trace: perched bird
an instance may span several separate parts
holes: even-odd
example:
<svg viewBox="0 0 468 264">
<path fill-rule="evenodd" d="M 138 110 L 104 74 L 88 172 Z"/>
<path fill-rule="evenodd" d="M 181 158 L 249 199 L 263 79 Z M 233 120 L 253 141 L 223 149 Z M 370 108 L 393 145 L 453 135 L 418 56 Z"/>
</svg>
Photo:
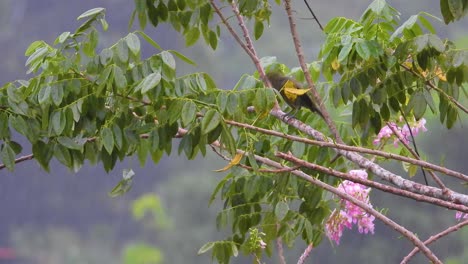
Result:
<svg viewBox="0 0 468 264">
<path fill-rule="evenodd" d="M 274 88 L 279 91 L 286 103 L 293 108 L 287 115 L 289 115 L 293 112 L 295 113 L 302 107 L 308 108 L 309 110 L 318 114 L 324 119 L 323 115 L 313 100 L 308 93 L 309 89 L 303 89 L 302 85 L 297 81 L 290 77 L 284 75 L 278 72 L 267 72 L 267 77 Z"/>
</svg>

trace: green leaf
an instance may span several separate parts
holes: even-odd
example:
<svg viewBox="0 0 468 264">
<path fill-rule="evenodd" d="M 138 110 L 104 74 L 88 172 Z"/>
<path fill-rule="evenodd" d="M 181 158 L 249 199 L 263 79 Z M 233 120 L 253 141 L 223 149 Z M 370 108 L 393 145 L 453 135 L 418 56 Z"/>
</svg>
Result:
<svg viewBox="0 0 468 264">
<path fill-rule="evenodd" d="M 256 111 L 259 113 L 263 113 L 265 111 L 266 107 L 266 101 L 265 90 L 267 89 L 256 89 L 255 98 L 253 103 Z"/>
<path fill-rule="evenodd" d="M 213 109 L 209 109 L 205 114 L 202 120 L 201 125 L 202 134 L 207 134 L 216 128 L 220 123 L 222 119 L 222 117 L 219 113 L 219 112 Z"/>
<path fill-rule="evenodd" d="M 255 20 L 254 33 L 255 40 L 258 40 L 261 36 L 263 34 L 264 28 L 263 22 L 258 20 Z"/>
<path fill-rule="evenodd" d="M 102 65 L 107 66 L 112 60 L 113 56 L 113 52 L 109 49 L 108 50 L 107 48 L 102 50 L 99 56 L 100 57 L 100 61 Z"/>
<path fill-rule="evenodd" d="M 362 41 L 358 41 L 360 42 L 357 42 L 355 47 L 358 54 L 362 59 L 367 60 L 370 58 L 370 52 L 369 47 L 367 44 L 367 42 Z"/>
<path fill-rule="evenodd" d="M 41 48 L 48 45 L 43 41 L 34 41 L 34 42 L 30 44 L 26 50 L 24 55 L 27 56 L 29 56 L 33 54 L 38 48 Z"/>
<path fill-rule="evenodd" d="M 54 155 L 57 160 L 64 165 L 69 168 L 73 165 L 72 160 L 72 158 L 68 149 L 62 145 L 57 144 L 54 148 Z"/>
<path fill-rule="evenodd" d="M 110 128 L 106 127 L 104 127 L 101 131 L 100 136 L 104 147 L 109 154 L 111 154 L 114 147 L 114 139 L 113 134 Z"/>
<path fill-rule="evenodd" d="M 127 87 L 127 81 L 124 74 L 123 70 L 119 67 L 115 65 L 113 65 L 114 79 L 115 84 L 118 90 L 120 91 L 125 90 L 123 89 Z"/>
<path fill-rule="evenodd" d="M 417 120 L 421 119 L 426 111 L 427 105 L 425 98 L 422 92 L 417 92 L 411 97 L 410 102 L 413 101 L 413 112 L 416 119 Z"/>
<path fill-rule="evenodd" d="M 140 41 L 138 37 L 133 33 L 129 33 L 126 38 L 126 42 L 128 47 L 132 53 L 132 54 L 136 56 L 139 54 L 140 50 Z"/>
<path fill-rule="evenodd" d="M 281 201 L 276 204 L 274 212 L 276 217 L 277 217 L 279 221 L 283 220 L 289 210 L 289 206 L 286 202 L 282 201 Z"/>
<path fill-rule="evenodd" d="M 147 20 L 147 16 L 145 12 L 138 12 L 138 21 L 139 19 L 140 28 L 144 29 L 146 28 Z M 139 2 L 145 2 L 143 1 L 136 1 Z"/>
<path fill-rule="evenodd" d="M 182 120 L 182 124 L 185 126 L 187 126 L 195 119 L 196 115 L 197 108 L 195 103 L 192 101 L 187 101 L 182 108 L 181 115 Z"/>
<path fill-rule="evenodd" d="M 212 49 L 215 50 L 216 50 L 218 42 L 218 37 L 214 31 L 210 30 L 209 34 L 208 38 L 209 36 L 209 43 Z"/>
<path fill-rule="evenodd" d="M 358 101 L 357 100 L 353 103 L 352 114 L 352 127 L 354 128 L 359 123 L 360 115 L 362 114 L 360 109 L 360 105 Z"/>
<path fill-rule="evenodd" d="M 105 12 L 105 8 L 93 8 L 83 13 L 79 16 L 78 16 L 77 20 L 78 20 L 89 17 L 96 16 L 101 13 L 103 13 Z"/>
<path fill-rule="evenodd" d="M 220 112 L 223 113 L 225 112 L 227 104 L 228 96 L 224 91 L 220 91 L 216 99 L 216 103 L 218 106 Z"/>
<path fill-rule="evenodd" d="M 463 15 L 464 8 L 463 5 L 466 4 L 466 1 L 460 0 L 448 0 L 448 3 L 449 9 L 452 15 L 457 19 L 461 18 Z"/>
<path fill-rule="evenodd" d="M 169 124 L 173 124 L 174 123 L 178 120 L 181 115 L 181 107 L 182 109 L 185 102 L 182 100 L 172 100 L 171 104 L 170 104 L 168 109 L 169 117 L 168 122 L 169 120 Z"/>
<path fill-rule="evenodd" d="M 51 119 L 52 127 L 56 134 L 59 135 L 62 133 L 65 127 L 66 123 L 66 119 L 64 113 L 61 111 L 56 111 L 52 114 Z"/>
<path fill-rule="evenodd" d="M 171 53 L 167 51 L 163 51 L 162 53 L 161 51 L 161 56 L 163 63 L 169 67 L 170 68 L 174 70 L 176 69 L 176 66 L 174 58 Z"/>
<path fill-rule="evenodd" d="M 38 97 L 38 102 L 40 105 L 44 105 L 44 104 L 48 103 L 50 97 L 51 91 L 51 87 L 49 85 L 45 85 L 47 86 L 43 87 L 39 90 Z"/>
<path fill-rule="evenodd" d="M 179 52 L 174 50 L 167 50 L 172 53 L 180 59 L 185 62 L 191 65 L 196 66 L 196 63 L 192 60 L 185 56 Z"/>
<path fill-rule="evenodd" d="M 441 12 L 443 16 L 445 24 L 447 24 L 451 22 L 455 19 L 450 9 L 448 1 L 450 0 L 440 0 L 440 6 Z"/>
<path fill-rule="evenodd" d="M 61 44 L 65 42 L 68 38 L 70 36 L 71 32 L 64 32 L 55 40 L 54 44 L 59 44 L 59 43 Z"/>
<path fill-rule="evenodd" d="M 126 193 L 131 189 L 132 185 L 132 180 L 130 180 L 122 179 L 111 191 L 108 195 L 111 197 L 115 197 L 120 196 Z"/>
<path fill-rule="evenodd" d="M 31 64 L 37 60 L 42 58 L 48 51 L 48 47 L 41 47 L 37 49 L 36 49 L 32 55 L 28 58 L 25 64 L 25 66 L 27 66 Z"/>
<path fill-rule="evenodd" d="M 353 46 L 355 44 L 351 42 L 346 44 L 341 48 L 341 49 L 338 55 L 338 61 L 341 63 L 346 60 Z"/>
<path fill-rule="evenodd" d="M 122 40 L 121 40 L 117 42 L 116 48 L 117 56 L 121 62 L 125 63 L 128 61 L 129 57 L 128 51 L 129 49 L 126 43 Z"/>
<path fill-rule="evenodd" d="M 189 29 L 187 33 L 185 35 L 185 43 L 187 47 L 192 45 L 196 43 L 199 38 L 200 34 L 200 32 L 199 28 L 195 27 L 192 27 L 194 28 Z"/>
<path fill-rule="evenodd" d="M 235 156 L 236 154 L 236 144 L 234 138 L 229 130 L 223 122 L 222 125 L 222 129 L 223 127 L 221 134 L 221 142 L 225 145 L 227 150 L 229 151 L 232 156 Z"/>
<path fill-rule="evenodd" d="M 109 26 L 107 22 L 104 18 L 99 19 L 99 21 L 100 21 L 103 31 L 107 31 Z"/>
<path fill-rule="evenodd" d="M 433 26 L 423 15 L 424 14 L 420 14 L 418 17 L 418 18 L 420 22 L 430 33 L 435 34 L 436 34 L 436 32 Z"/>
<path fill-rule="evenodd" d="M 351 99 L 351 92 L 350 83 L 348 82 L 344 82 L 341 88 L 341 93 L 342 99 L 345 104 Z"/>
<path fill-rule="evenodd" d="M 8 170 L 13 171 L 15 166 L 15 153 L 14 151 L 9 144 L 5 143 L 1 151 L 1 155 L 2 161 Z"/>
<path fill-rule="evenodd" d="M 215 242 L 209 242 L 205 244 L 199 249 L 199 250 L 197 254 L 200 255 L 207 252 L 208 251 L 212 249 L 215 244 Z"/>
<path fill-rule="evenodd" d="M 354 96 L 359 97 L 361 94 L 361 85 L 358 79 L 356 78 L 352 78 L 349 83 L 351 90 L 354 95 Z"/>
<path fill-rule="evenodd" d="M 236 257 L 238 256 L 238 251 L 237 247 L 235 243 L 232 242 L 230 243 L 231 247 L 231 251 L 233 256 Z"/>
<path fill-rule="evenodd" d="M 230 93 L 228 96 L 226 108 L 228 114 L 232 116 L 233 115 L 238 111 L 238 95 L 235 93 Z"/>
<path fill-rule="evenodd" d="M 123 145 L 123 137 L 122 132 L 120 128 L 117 124 L 114 123 L 112 127 L 113 134 L 115 142 L 115 145 L 119 150 L 122 149 Z"/>
<path fill-rule="evenodd" d="M 76 150 L 83 151 L 83 147 L 86 142 L 87 142 L 86 138 L 77 138 L 73 139 L 68 137 L 65 137 L 61 136 L 63 137 L 58 137 L 57 140 L 60 144 L 67 148 Z"/>
<path fill-rule="evenodd" d="M 159 17 L 162 21 L 166 21 L 168 17 L 168 9 L 162 0 L 161 2 L 160 0 L 158 7 L 157 5 L 157 10 Z"/>
<path fill-rule="evenodd" d="M 49 163 L 53 155 L 53 144 L 47 143 L 47 144 L 40 140 L 33 144 L 32 151 L 34 157 L 38 162 L 44 170 L 49 171 Z"/>
<path fill-rule="evenodd" d="M 63 99 L 64 94 L 63 87 L 62 83 L 58 83 L 52 87 L 51 90 L 51 96 L 53 101 L 56 106 L 59 106 L 61 103 Z"/>
<path fill-rule="evenodd" d="M 141 90 L 141 93 L 144 94 L 150 90 L 154 88 L 160 83 L 161 79 L 161 74 L 158 72 L 154 72 L 156 73 L 152 73 L 144 78 L 137 86 L 135 89 L 135 93 L 136 92 Z"/>
<path fill-rule="evenodd" d="M 159 50 L 163 50 L 161 46 L 158 44 L 150 37 L 142 31 L 136 31 L 136 33 L 141 35 L 148 43 L 154 47 Z"/>
</svg>

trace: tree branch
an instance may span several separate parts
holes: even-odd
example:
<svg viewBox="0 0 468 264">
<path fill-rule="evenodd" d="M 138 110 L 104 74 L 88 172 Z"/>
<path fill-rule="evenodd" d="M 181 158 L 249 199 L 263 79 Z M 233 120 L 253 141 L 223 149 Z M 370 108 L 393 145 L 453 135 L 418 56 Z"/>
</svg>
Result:
<svg viewBox="0 0 468 264">
<path fill-rule="evenodd" d="M 418 201 L 440 206 L 444 208 L 455 210 L 468 213 L 468 206 L 461 205 L 430 197 L 420 194 L 415 194 L 415 193 L 379 183 L 368 179 L 364 179 L 350 175 L 349 173 L 345 173 L 329 168 L 305 161 L 296 157 L 292 155 L 281 152 L 277 152 L 276 156 L 285 160 L 292 162 L 297 165 L 303 167 L 307 168 L 340 178 L 341 179 L 348 180 L 373 188 L 389 193 L 400 196 L 405 197 Z"/>
<path fill-rule="evenodd" d="M 468 195 L 464 195 L 456 192 L 451 192 L 448 194 L 444 193 L 441 189 L 429 186 L 422 185 L 409 180 L 405 179 L 400 176 L 393 173 L 372 162 L 368 159 L 354 152 L 336 148 L 336 152 L 360 167 L 368 170 L 382 179 L 389 182 L 402 189 L 432 197 L 468 206 Z M 326 141 L 331 142 L 330 140 L 325 138 L 325 136 L 308 125 L 305 124 L 294 118 L 290 118 L 284 122 L 311 136 L 320 141 Z M 282 110 L 273 109 L 270 113 L 274 116 L 281 119 L 286 115 Z"/>
<path fill-rule="evenodd" d="M 272 130 L 266 129 L 243 123 L 231 120 L 224 120 L 228 124 L 256 131 L 261 133 L 283 138 L 294 141 L 301 142 L 306 144 L 332 148 L 374 155 L 390 159 L 397 160 L 405 162 L 426 168 L 431 170 L 438 171 L 444 174 L 455 177 L 464 181 L 468 181 L 468 175 L 455 171 L 421 160 L 419 160 L 399 155 L 382 151 L 364 148 L 362 147 L 350 146 L 330 141 L 326 141 L 314 140 L 306 138 L 290 135 Z"/>
<path fill-rule="evenodd" d="M 310 244 L 304 251 L 302 255 L 300 257 L 297 263 L 298 264 L 304 264 L 309 255 L 313 248 L 313 244 Z"/>
<path fill-rule="evenodd" d="M 210 2 L 215 11 L 236 41 L 244 50 L 249 56 L 253 62 L 267 87 L 272 87 L 263 69 L 260 64 L 259 58 L 258 58 L 250 38 L 248 32 L 248 31 L 235 3 L 232 1 L 232 7 L 234 12 L 244 33 L 244 38 L 246 39 L 247 45 L 241 40 L 239 36 L 234 30 L 229 23 L 220 10 L 216 5 L 213 0 L 210 0 Z M 275 106 L 278 106 L 277 101 Z"/>
<path fill-rule="evenodd" d="M 388 122 L 387 121 L 387 125 L 397 137 L 401 144 L 418 160 L 420 160 L 420 157 L 417 152 L 410 147 L 404 140 L 404 138 L 402 134 L 397 130 Z M 428 171 L 432 177 L 435 182 L 441 187 L 444 192 L 448 192 L 450 191 L 433 171 Z M 407 125 L 409 130 L 411 131 L 408 124 Z M 414 138 L 411 133 L 412 138 L 413 137 L 414 140 Z M 427 180 L 426 183 L 427 185 Z"/>
<path fill-rule="evenodd" d="M 441 232 L 431 237 L 423 243 L 426 245 L 428 245 L 445 236 L 449 234 L 462 228 L 463 226 L 468 225 L 468 220 L 464 220 L 466 221 L 461 222 L 454 226 L 452 226 Z M 401 262 L 401 264 L 405 264 L 408 263 L 411 258 L 418 252 L 419 252 L 419 248 L 415 247 Z"/>
</svg>

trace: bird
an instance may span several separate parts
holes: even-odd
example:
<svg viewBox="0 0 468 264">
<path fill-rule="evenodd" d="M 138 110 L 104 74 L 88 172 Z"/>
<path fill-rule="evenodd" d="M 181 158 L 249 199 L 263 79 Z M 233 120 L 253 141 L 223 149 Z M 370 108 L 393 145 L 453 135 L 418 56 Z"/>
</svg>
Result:
<svg viewBox="0 0 468 264">
<path fill-rule="evenodd" d="M 319 109 L 316 104 L 308 93 L 309 89 L 303 89 L 303 85 L 293 78 L 276 71 L 271 72 L 267 73 L 267 77 L 274 89 L 278 90 L 284 100 L 292 109 L 287 115 L 288 117 L 294 111 L 293 117 L 302 106 L 308 109 L 312 112 L 319 114 L 323 119 L 324 117 Z"/>
</svg>

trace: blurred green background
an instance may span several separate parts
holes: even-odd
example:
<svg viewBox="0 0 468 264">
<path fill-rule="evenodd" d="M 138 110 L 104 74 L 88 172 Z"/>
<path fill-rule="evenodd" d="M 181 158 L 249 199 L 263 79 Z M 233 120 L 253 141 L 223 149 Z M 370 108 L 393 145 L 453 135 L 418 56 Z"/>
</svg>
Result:
<svg viewBox="0 0 468 264">
<path fill-rule="evenodd" d="M 224 174 L 212 172 L 226 164 L 212 155 L 205 159 L 190 161 L 172 155 L 156 165 L 149 162 L 142 169 L 136 158 L 127 159 L 108 174 L 99 166 L 85 166 L 76 174 L 69 171 L 57 162 L 53 162 L 50 174 L 45 173 L 34 160 L 21 163 L 13 173 L 0 169 L 0 207 L 2 211 L 0 223 L 0 263 L 212 263 L 209 254 L 197 256 L 197 251 L 205 242 L 224 238 L 227 230 L 217 232 L 215 225 L 216 213 L 223 205 L 219 202 L 207 207 L 211 192 Z M 109 31 L 102 34 L 100 48 L 110 45 L 128 32 L 128 21 L 133 10 L 133 0 L 88 0 L 74 1 L 52 0 L 1 0 L 0 8 L 0 84 L 17 79 L 27 79 L 24 52 L 31 42 L 41 39 L 51 43 L 62 31 L 73 31 L 79 24 L 75 18 L 86 10 L 99 6 L 107 9 L 106 18 L 110 25 Z M 216 80 L 219 87 L 230 90 L 243 73 L 255 71 L 252 62 L 225 31 L 218 50 L 214 52 L 200 44 L 185 49 L 183 39 L 166 24 L 156 29 L 150 27 L 145 31 L 164 48 L 178 50 L 198 62 L 199 69 L 178 62 L 178 74 L 193 71 L 206 71 Z M 412 249 L 410 243 L 387 227 L 377 222 L 375 235 L 360 235 L 353 231 L 346 231 L 342 243 L 337 247 L 326 241 L 313 251 L 308 261 L 314 263 L 396 263 Z M 416 233 L 423 239 L 455 223 L 453 212 L 375 191 L 371 194 L 376 208 L 389 208 L 387 215 Z M 468 172 L 467 154 L 466 117 L 448 132 L 434 117 L 427 117 L 429 131 L 417 137 L 419 147 L 431 161 L 440 162 L 455 170 Z M 286 18 L 281 7 L 274 6 L 274 16 L 262 39 L 254 44 L 260 56 L 277 56 L 279 60 L 292 67 L 297 65 Z M 334 16 L 344 16 L 357 19 L 371 1 L 318 0 L 310 2 L 323 25 Z M 306 10 L 303 1 L 293 1 L 307 60 L 314 60 L 324 36 Z M 447 263 L 464 263 L 468 257 L 468 229 L 438 241 L 432 248 Z M 421 10 L 440 16 L 438 1 L 419 0 L 407 1 L 388 1 L 402 13 L 402 21 Z M 440 35 L 452 39 L 463 48 L 468 48 L 467 23 L 466 19 L 448 26 L 433 20 Z M 110 198 L 107 194 L 121 178 L 122 169 L 132 168 L 136 173 L 133 187 L 124 197 Z M 286 250 L 288 263 L 295 263 L 306 245 L 299 241 L 294 248 Z M 145 44 L 143 57 L 158 51 Z M 233 263 L 251 263 L 251 259 L 245 257 L 233 259 Z M 387 164 L 399 173 L 406 175 L 399 164 Z M 25 144 L 23 152 L 28 155 L 30 150 L 25 140 L 18 137 L 18 141 Z M 427 263 L 426 259 L 418 255 L 412 263 Z M 265 259 L 265 263 L 277 263 L 275 258 Z M 456 181 L 446 179 L 453 186 L 459 185 Z M 422 181 L 421 175 L 417 175 L 415 181 Z M 467 189 L 454 187 L 460 192 Z"/>
</svg>

